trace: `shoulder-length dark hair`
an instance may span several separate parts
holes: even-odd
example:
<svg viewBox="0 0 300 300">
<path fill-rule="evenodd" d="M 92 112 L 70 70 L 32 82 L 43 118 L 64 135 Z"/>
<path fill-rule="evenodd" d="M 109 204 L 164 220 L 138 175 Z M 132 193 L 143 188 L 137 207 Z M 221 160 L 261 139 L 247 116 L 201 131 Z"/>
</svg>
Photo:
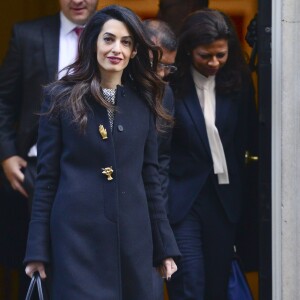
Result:
<svg viewBox="0 0 300 300">
<path fill-rule="evenodd" d="M 176 64 L 179 70 L 175 73 L 174 82 L 174 88 L 177 93 L 182 94 L 186 93 L 187 81 L 189 79 L 190 67 L 192 63 L 192 59 L 191 54 L 192 50 L 199 46 L 210 44 L 217 40 L 224 39 L 228 41 L 228 59 L 226 63 L 219 71 L 216 76 L 216 90 L 221 93 L 228 93 L 240 90 L 244 76 L 249 76 L 249 72 L 242 49 L 233 25 L 228 16 L 216 10 L 209 9 L 205 9 L 199 10 L 189 15 L 183 23 L 179 37 L 179 44 L 176 59 Z"/>
<path fill-rule="evenodd" d="M 98 102 L 105 107 L 112 107 L 103 98 L 100 89 L 101 75 L 99 69 L 97 58 L 97 40 L 104 24 L 109 20 L 114 19 L 123 22 L 133 36 L 134 46 L 137 50 L 136 56 L 130 60 L 122 75 L 122 83 L 131 82 L 135 87 L 141 96 L 149 105 L 157 117 L 170 121 L 173 119 L 163 109 L 161 103 L 164 90 L 164 82 L 157 76 L 155 72 L 160 52 L 158 47 L 153 45 L 153 43 L 144 35 L 142 22 L 139 17 L 129 9 L 116 5 L 111 5 L 95 13 L 86 25 L 80 37 L 79 43 L 78 56 L 77 60 L 71 65 L 67 67 L 67 73 L 62 79 L 55 82 L 50 85 L 50 94 L 54 101 L 49 113 L 62 109 L 66 109 L 72 112 L 74 122 L 78 124 L 81 130 L 85 129 L 87 122 L 87 113 L 89 109 L 88 100 L 91 95 Z M 152 62 L 150 62 L 149 52 L 152 52 Z"/>
</svg>

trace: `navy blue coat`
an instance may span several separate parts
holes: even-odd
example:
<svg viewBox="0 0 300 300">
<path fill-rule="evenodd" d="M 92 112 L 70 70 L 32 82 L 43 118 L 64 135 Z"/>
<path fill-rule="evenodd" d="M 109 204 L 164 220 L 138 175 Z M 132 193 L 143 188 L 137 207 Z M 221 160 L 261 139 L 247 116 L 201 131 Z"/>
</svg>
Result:
<svg viewBox="0 0 300 300">
<path fill-rule="evenodd" d="M 192 79 L 190 77 L 188 91 L 184 97 L 179 98 L 175 98 L 175 115 L 176 123 L 173 132 L 171 151 L 170 178 L 169 193 L 169 217 L 171 223 L 176 223 L 182 220 L 186 216 L 198 195 L 208 178 L 213 172 L 213 163 L 207 135 L 204 117 Z M 243 199 L 245 199 L 243 193 L 245 187 L 244 183 L 245 169 L 245 151 L 249 149 L 251 143 L 249 139 L 253 128 L 251 124 L 255 124 L 257 119 L 256 115 L 252 82 L 245 82 L 241 91 L 224 95 L 216 94 L 216 123 L 224 149 L 229 175 L 230 184 L 226 184 L 221 185 L 217 183 L 217 176 L 213 175 L 214 184 L 220 200 L 223 206 L 228 219 L 232 222 L 237 222 L 240 218 Z"/>
<path fill-rule="evenodd" d="M 164 258 L 178 256 L 179 252 L 169 224 L 163 204 L 158 172 L 157 155 L 157 139 L 154 118 L 148 106 L 130 86 L 118 87 L 116 99 L 118 108 L 115 116 L 113 134 L 110 132 L 107 110 L 92 99 L 88 99 L 92 110 L 88 115 L 88 121 L 85 134 L 81 134 L 75 124 L 71 122 L 70 113 L 62 111 L 57 117 L 41 116 L 38 141 L 38 171 L 25 262 L 42 261 L 51 267 L 53 275 L 51 286 L 52 298 L 56 300 L 62 299 L 117 300 L 152 300 L 152 266 L 160 264 Z M 113 179 L 109 181 L 101 170 L 110 166 L 114 171 L 112 175 Z M 100 123 L 107 129 L 108 139 L 103 140 L 98 130 Z M 42 111 L 48 111 L 50 101 L 47 96 Z"/>
</svg>

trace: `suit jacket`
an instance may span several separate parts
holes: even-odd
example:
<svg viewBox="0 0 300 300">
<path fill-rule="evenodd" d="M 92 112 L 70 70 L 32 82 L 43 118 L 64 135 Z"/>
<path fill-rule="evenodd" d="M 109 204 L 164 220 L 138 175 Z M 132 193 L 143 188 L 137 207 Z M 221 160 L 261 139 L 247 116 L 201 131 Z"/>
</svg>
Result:
<svg viewBox="0 0 300 300">
<path fill-rule="evenodd" d="M 223 95 L 216 93 L 216 123 L 224 149 L 229 175 L 230 184 L 224 185 L 217 184 L 217 176 L 213 174 L 213 162 L 207 135 L 203 112 L 202 112 L 192 77 L 189 81 L 188 91 L 184 97 L 175 99 L 175 115 L 176 123 L 173 132 L 173 137 L 171 149 L 170 179 L 169 194 L 169 216 L 172 223 L 176 223 L 182 220 L 188 212 L 208 178 L 212 178 L 221 203 L 230 221 L 237 222 L 240 216 L 242 203 L 243 199 L 245 167 L 244 159 L 245 152 L 250 146 L 248 138 L 252 129 L 251 122 L 256 122 L 257 118 L 255 109 L 252 83 L 250 81 L 244 82 L 241 92 Z"/>
<path fill-rule="evenodd" d="M 16 155 L 26 157 L 31 146 L 35 144 L 37 138 L 38 118 L 37 114 L 40 110 L 42 95 L 42 86 L 54 80 L 56 76 L 58 67 L 59 43 L 60 21 L 59 13 L 57 15 L 45 17 L 37 20 L 20 23 L 14 26 L 11 40 L 8 52 L 0 69 L 0 160 Z"/>
<path fill-rule="evenodd" d="M 118 109 L 115 115 L 113 133 L 111 133 L 106 109 L 91 98 L 88 103 L 92 109 L 88 114 L 88 123 L 84 134 L 80 133 L 76 125 L 72 121 L 68 112 L 63 111 L 52 117 L 45 115 L 41 116 L 38 143 L 38 168 L 26 256 L 25 261 L 42 261 L 50 264 L 53 269 L 52 299 L 99 299 L 99 295 L 104 299 L 110 300 L 123 299 L 152 299 L 152 256 L 155 265 L 159 264 L 164 258 L 178 256 L 179 252 L 163 204 L 158 173 L 157 150 L 157 138 L 153 116 L 146 103 L 131 86 L 118 87 L 116 99 Z M 106 166 L 113 168 L 112 181 L 101 172 Z M 108 138 L 103 140 L 98 130 L 100 124 L 107 128 Z M 50 102 L 48 97 L 43 106 L 43 111 L 48 111 Z"/>
</svg>

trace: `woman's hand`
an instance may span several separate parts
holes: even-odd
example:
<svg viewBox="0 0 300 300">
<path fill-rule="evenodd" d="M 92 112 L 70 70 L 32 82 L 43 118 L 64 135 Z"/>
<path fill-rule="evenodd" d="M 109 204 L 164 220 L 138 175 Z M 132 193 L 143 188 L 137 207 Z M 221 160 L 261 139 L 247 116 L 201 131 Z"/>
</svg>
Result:
<svg viewBox="0 0 300 300">
<path fill-rule="evenodd" d="M 45 279 L 46 277 L 45 268 L 43 263 L 41 262 L 32 262 L 28 263 L 25 269 L 25 273 L 30 277 L 32 277 L 35 272 L 39 272 L 41 279 Z"/>
<path fill-rule="evenodd" d="M 177 270 L 177 266 L 173 259 L 172 258 L 168 258 L 164 260 L 161 266 L 157 267 L 157 270 L 161 276 L 167 280 L 170 280 L 173 273 L 175 273 Z"/>
</svg>

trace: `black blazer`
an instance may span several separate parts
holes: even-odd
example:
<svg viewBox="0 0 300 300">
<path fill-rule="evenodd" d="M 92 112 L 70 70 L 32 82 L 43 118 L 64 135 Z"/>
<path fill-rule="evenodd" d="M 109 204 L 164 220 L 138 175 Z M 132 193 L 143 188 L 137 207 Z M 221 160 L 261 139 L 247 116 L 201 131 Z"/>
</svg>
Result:
<svg viewBox="0 0 300 300">
<path fill-rule="evenodd" d="M 38 117 L 36 113 L 40 111 L 41 98 L 42 94 L 42 86 L 54 80 L 56 76 L 58 67 L 59 45 L 60 19 L 59 14 L 46 17 L 37 20 L 20 23 L 14 26 L 11 40 L 8 52 L 0 69 L 0 160 L 16 155 L 26 157 L 30 148 L 36 141 L 37 137 Z"/>
<path fill-rule="evenodd" d="M 230 221 L 237 222 L 240 216 L 243 198 L 245 167 L 244 158 L 245 152 L 250 146 L 248 138 L 251 134 L 252 127 L 251 122 L 257 123 L 253 90 L 252 83 L 249 81 L 244 83 L 241 92 L 224 95 L 216 94 L 216 123 L 224 149 L 229 175 L 230 184 L 220 186 L 217 182 L 217 178 L 213 173 L 213 163 L 209 145 L 203 113 L 199 102 L 192 78 L 190 77 L 188 91 L 184 97 L 175 99 L 175 114 L 176 124 L 174 129 L 171 150 L 170 178 L 169 195 L 169 216 L 172 224 L 180 221 L 185 217 L 209 176 L 212 177 L 220 200 Z"/>
</svg>

